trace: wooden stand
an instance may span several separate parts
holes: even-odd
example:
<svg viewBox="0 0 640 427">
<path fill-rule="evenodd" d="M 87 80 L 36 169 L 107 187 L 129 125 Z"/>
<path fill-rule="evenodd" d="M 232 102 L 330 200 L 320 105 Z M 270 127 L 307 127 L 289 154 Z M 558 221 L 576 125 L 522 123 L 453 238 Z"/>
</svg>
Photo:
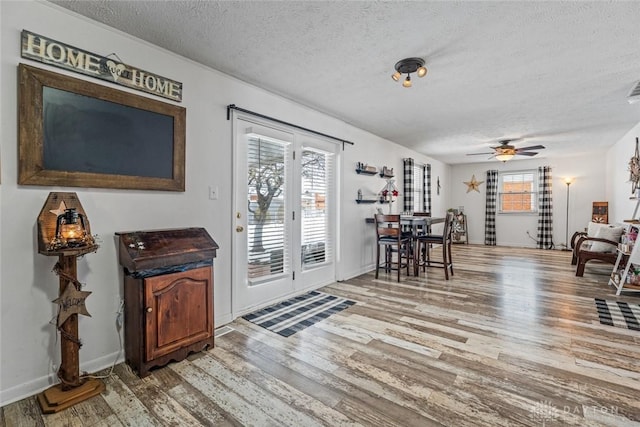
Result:
<svg viewBox="0 0 640 427">
<path fill-rule="evenodd" d="M 51 387 L 38 395 L 37 399 L 43 413 L 55 413 L 99 394 L 106 388 L 101 381 L 94 379 L 84 379 L 80 378 L 79 359 L 80 342 L 78 335 L 78 298 L 84 304 L 84 299 L 76 296 L 65 306 L 67 318 L 58 318 L 64 321 L 60 326 L 59 322 L 61 353 L 61 364 L 57 374 L 61 383 Z M 79 291 L 77 281 L 77 257 L 97 251 L 98 247 L 91 239 L 74 247 L 59 247 L 50 245 L 56 235 L 58 216 L 64 213 L 66 209 L 71 208 L 84 217 L 84 228 L 86 235 L 91 236 L 89 221 L 75 193 L 51 192 L 48 197 L 38 217 L 38 252 L 43 255 L 59 257 L 55 271 L 59 276 L 59 297 L 63 299 L 68 286 L 75 286 L 75 291 Z M 68 306 L 75 306 L 74 310 L 69 310 Z"/>
<path fill-rule="evenodd" d="M 61 384 L 56 385 L 38 394 L 37 399 L 43 413 L 48 414 L 58 412 L 97 395 L 106 389 L 102 381 L 95 379 L 88 379 L 81 385 L 75 388 L 68 390 L 63 390 Z"/>
<path fill-rule="evenodd" d="M 99 394 L 106 389 L 101 381 L 93 379 L 81 380 L 79 370 L 79 352 L 78 315 L 73 313 L 60 327 L 61 331 L 60 339 L 61 343 L 61 364 L 58 373 L 61 383 L 53 386 L 38 395 L 37 398 L 43 413 L 55 413 Z M 77 256 L 84 253 L 96 251 L 96 246 L 81 251 L 75 250 L 70 254 L 63 253 L 59 255 L 59 264 L 61 268 L 59 294 L 61 296 L 70 282 L 65 276 L 77 278 Z"/>
</svg>

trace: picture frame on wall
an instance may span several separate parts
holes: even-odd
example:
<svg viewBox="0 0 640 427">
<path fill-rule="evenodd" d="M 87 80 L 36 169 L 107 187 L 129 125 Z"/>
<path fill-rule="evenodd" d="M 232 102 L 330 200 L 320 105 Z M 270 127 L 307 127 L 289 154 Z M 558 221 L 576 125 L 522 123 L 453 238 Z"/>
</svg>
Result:
<svg viewBox="0 0 640 427">
<path fill-rule="evenodd" d="M 19 169 L 18 184 L 31 185 L 177 191 L 185 191 L 186 108 L 20 63 L 19 65 Z"/>
</svg>

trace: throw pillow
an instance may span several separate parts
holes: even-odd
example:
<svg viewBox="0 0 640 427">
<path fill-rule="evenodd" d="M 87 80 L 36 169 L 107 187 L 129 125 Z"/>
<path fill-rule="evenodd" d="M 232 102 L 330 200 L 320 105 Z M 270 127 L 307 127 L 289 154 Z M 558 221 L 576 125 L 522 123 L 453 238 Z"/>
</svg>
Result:
<svg viewBox="0 0 640 427">
<path fill-rule="evenodd" d="M 609 226 L 598 229 L 594 237 L 599 238 L 610 240 L 614 242 L 619 242 L 622 235 L 624 231 L 624 227 L 612 227 Z M 592 242 L 590 250 L 594 252 L 614 252 L 617 246 L 603 242 Z"/>
<path fill-rule="evenodd" d="M 608 224 L 601 223 L 589 222 L 587 229 L 587 233 L 588 237 L 596 237 L 597 232 L 602 228 L 607 228 L 611 226 Z"/>
</svg>

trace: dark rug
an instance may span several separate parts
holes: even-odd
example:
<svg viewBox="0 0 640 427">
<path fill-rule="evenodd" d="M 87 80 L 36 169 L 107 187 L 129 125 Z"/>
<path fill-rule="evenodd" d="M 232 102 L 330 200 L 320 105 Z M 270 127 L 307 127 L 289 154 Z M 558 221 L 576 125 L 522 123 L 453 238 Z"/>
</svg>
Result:
<svg viewBox="0 0 640 427">
<path fill-rule="evenodd" d="M 309 293 L 296 297 L 247 315 L 243 316 L 243 318 L 262 327 L 286 337 L 290 336 L 297 332 L 306 328 L 322 320 L 355 304 L 354 301 L 317 291 L 311 291 Z"/>
<path fill-rule="evenodd" d="M 640 319 L 640 305 L 617 301 L 605 300 L 596 298 L 595 302 L 598 312 L 600 324 L 603 324 L 622 328 L 626 328 L 640 331 L 640 324 L 638 319 Z"/>
</svg>

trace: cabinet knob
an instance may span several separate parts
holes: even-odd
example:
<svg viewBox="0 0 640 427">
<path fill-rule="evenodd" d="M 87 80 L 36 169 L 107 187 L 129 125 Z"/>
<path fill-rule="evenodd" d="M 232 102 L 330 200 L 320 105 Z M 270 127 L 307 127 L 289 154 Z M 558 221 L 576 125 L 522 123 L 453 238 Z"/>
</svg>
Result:
<svg viewBox="0 0 640 427">
<path fill-rule="evenodd" d="M 237 226 L 236 229 L 237 232 L 242 232 L 244 230 L 243 226 Z"/>
<path fill-rule="evenodd" d="M 146 309 L 147 313 L 151 313 L 153 310 L 153 308 L 151 307 L 149 307 Z"/>
</svg>

